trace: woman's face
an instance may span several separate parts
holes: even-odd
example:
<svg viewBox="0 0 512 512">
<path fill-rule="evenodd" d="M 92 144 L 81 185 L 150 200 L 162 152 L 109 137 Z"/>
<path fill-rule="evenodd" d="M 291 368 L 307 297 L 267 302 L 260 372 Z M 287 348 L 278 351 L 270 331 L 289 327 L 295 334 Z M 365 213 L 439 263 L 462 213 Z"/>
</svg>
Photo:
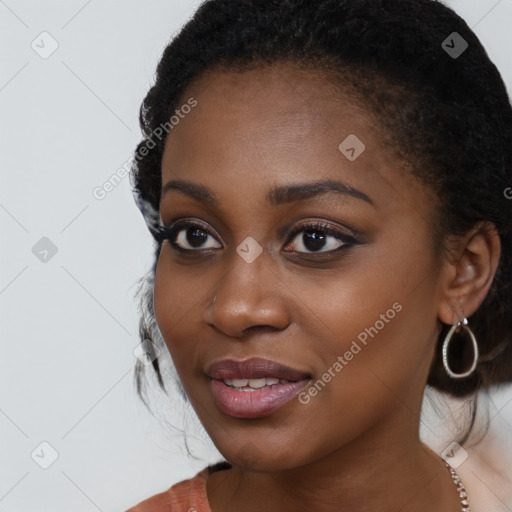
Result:
<svg viewBox="0 0 512 512">
<path fill-rule="evenodd" d="M 438 332 L 439 268 L 433 255 L 431 228 L 436 203 L 423 184 L 400 170 L 401 164 L 380 144 L 376 121 L 339 89 L 313 72 L 293 70 L 282 65 L 240 73 L 219 71 L 206 74 L 187 91 L 183 104 L 192 96 L 198 104 L 183 114 L 167 138 L 162 166 L 161 220 L 166 225 L 188 218 L 194 226 L 179 226 L 172 239 L 184 252 L 174 249 L 168 241 L 163 242 L 156 270 L 154 300 L 156 318 L 187 395 L 213 442 L 228 461 L 241 467 L 273 471 L 301 466 L 336 452 L 363 435 L 375 434 L 375 442 L 404 443 L 418 436 L 419 409 Z M 212 363 L 226 359 L 240 361 L 255 357 L 264 358 L 298 370 L 311 379 L 266 390 L 240 392 L 209 376 Z M 294 396 L 278 406 L 269 397 L 292 388 Z M 211 383 L 232 406 L 219 406 L 212 393 Z M 255 393 L 265 393 L 272 406 L 265 409 Z M 327 181 L 337 184 L 337 191 L 313 184 Z M 209 192 L 198 196 L 190 192 L 198 187 Z M 190 182 L 188 190 L 176 182 Z M 299 187 L 310 185 L 307 194 Z"/>
</svg>

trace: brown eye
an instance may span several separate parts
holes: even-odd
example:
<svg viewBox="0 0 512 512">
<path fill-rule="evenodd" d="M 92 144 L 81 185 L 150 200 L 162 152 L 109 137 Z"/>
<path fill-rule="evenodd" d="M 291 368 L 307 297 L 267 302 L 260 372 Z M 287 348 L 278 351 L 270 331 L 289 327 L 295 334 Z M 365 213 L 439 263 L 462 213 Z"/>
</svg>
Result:
<svg viewBox="0 0 512 512">
<path fill-rule="evenodd" d="M 334 251 L 341 248 L 347 248 L 353 245 L 356 241 L 354 238 L 323 223 L 315 223 L 313 224 L 306 224 L 299 226 L 293 230 L 291 236 L 298 235 L 291 241 L 296 240 L 293 244 L 293 251 L 305 253 L 322 253 Z"/>
<path fill-rule="evenodd" d="M 207 228 L 200 224 L 192 222 L 182 222 L 171 226 L 162 228 L 162 233 L 160 237 L 160 241 L 168 240 L 173 247 L 179 250 L 192 252 L 198 250 L 204 250 L 222 248 L 222 245 L 215 245 L 215 238 L 211 232 Z"/>
</svg>

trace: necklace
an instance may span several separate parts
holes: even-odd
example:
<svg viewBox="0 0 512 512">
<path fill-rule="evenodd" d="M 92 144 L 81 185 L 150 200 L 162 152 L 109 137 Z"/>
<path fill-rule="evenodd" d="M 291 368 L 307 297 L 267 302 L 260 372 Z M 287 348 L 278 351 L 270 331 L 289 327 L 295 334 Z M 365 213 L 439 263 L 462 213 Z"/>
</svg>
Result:
<svg viewBox="0 0 512 512">
<path fill-rule="evenodd" d="M 456 486 L 459 493 L 461 506 L 461 512 L 471 512 L 468 501 L 468 495 L 466 490 L 455 470 L 445 461 L 445 465 L 450 472 L 453 481 Z"/>
</svg>

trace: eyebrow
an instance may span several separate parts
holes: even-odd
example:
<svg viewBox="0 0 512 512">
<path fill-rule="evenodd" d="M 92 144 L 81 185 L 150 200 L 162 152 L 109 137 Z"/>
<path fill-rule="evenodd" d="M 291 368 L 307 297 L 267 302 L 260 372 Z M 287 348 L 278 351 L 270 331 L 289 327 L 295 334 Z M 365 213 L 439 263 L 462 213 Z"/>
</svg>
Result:
<svg viewBox="0 0 512 512">
<path fill-rule="evenodd" d="M 272 189 L 267 193 L 266 200 L 271 206 L 278 206 L 284 204 L 308 199 L 328 193 L 333 192 L 359 199 L 373 205 L 375 204 L 368 195 L 356 188 L 342 182 L 331 180 L 324 180 L 324 181 L 278 186 Z M 182 180 L 171 180 L 164 185 L 162 192 L 162 196 L 172 190 L 177 190 L 197 201 L 211 206 L 218 207 L 220 203 L 217 197 L 213 191 L 204 185 Z"/>
</svg>

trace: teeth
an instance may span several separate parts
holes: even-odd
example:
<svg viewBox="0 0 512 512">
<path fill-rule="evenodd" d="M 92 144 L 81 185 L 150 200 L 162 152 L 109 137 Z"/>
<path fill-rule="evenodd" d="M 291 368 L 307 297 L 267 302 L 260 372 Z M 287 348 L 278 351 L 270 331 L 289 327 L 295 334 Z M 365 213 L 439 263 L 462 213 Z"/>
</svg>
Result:
<svg viewBox="0 0 512 512">
<path fill-rule="evenodd" d="M 227 385 L 242 391 L 251 391 L 257 389 L 264 389 L 278 384 L 279 383 L 284 384 L 292 381 L 289 381 L 284 379 L 272 378 L 254 378 L 252 379 L 223 379 L 223 382 Z"/>
<path fill-rule="evenodd" d="M 232 381 L 232 385 L 236 387 L 243 387 L 248 385 L 249 380 L 247 379 L 233 379 Z"/>
</svg>

